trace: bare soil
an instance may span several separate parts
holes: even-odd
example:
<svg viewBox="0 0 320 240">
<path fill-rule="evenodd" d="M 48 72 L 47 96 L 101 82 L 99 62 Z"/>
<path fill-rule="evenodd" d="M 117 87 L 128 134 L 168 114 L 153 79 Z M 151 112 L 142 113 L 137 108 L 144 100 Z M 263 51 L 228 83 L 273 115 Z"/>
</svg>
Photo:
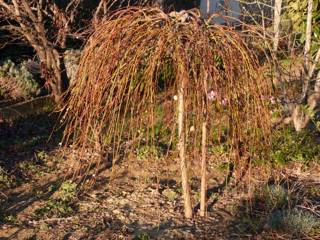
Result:
<svg viewBox="0 0 320 240">
<path fill-rule="evenodd" d="M 271 231 L 263 218 L 263 214 L 253 216 L 247 201 L 250 195 L 248 185 L 253 186 L 263 180 L 259 170 L 251 174 L 251 181 L 246 175 L 236 182 L 237 173 L 231 173 L 227 177 L 227 171 L 217 170 L 217 164 L 223 162 L 223 158 L 216 160 L 215 156 L 209 155 L 208 168 L 208 202 L 207 206 L 208 216 L 203 218 L 199 216 L 200 184 L 199 179 L 200 165 L 198 160 L 191 161 L 189 168 L 191 177 L 192 203 L 194 210 L 194 219 L 184 219 L 184 208 L 179 181 L 179 164 L 177 160 L 172 161 L 168 170 L 163 162 L 157 164 L 154 159 L 139 160 L 132 158 L 123 158 L 116 163 L 113 170 L 108 162 L 102 167 L 93 190 L 84 194 L 70 203 L 74 213 L 61 216 L 47 217 L 36 217 L 32 211 L 44 205 L 47 200 L 59 199 L 61 191 L 49 191 L 49 186 L 56 186 L 64 180 L 65 172 L 71 165 L 71 154 L 77 154 L 77 150 L 68 149 L 69 154 L 62 157 L 62 152 L 57 147 L 47 151 L 49 161 L 40 162 L 36 154 L 28 153 L 10 153 L 10 158 L 29 157 L 30 161 L 37 163 L 38 170 L 26 170 L 24 184 L 18 184 L 18 187 L 2 189 L 0 198 L 2 211 L 6 216 L 15 215 L 18 221 L 14 222 L 0 222 L 0 239 L 275 239 L 280 236 Z M 297 180 L 302 178 L 300 165 L 289 166 L 283 173 Z M 35 173 L 42 173 L 46 169 L 53 170 L 38 178 Z M 1 161 L 5 161 L 6 153 L 2 152 Z M 307 174 L 314 176 L 318 169 Z M 318 178 L 314 178 L 313 184 L 317 185 Z M 248 221 L 243 219 L 253 219 Z"/>
<path fill-rule="evenodd" d="M 268 213 L 264 208 L 264 203 L 257 201 L 255 196 L 259 194 L 258 188 L 276 175 L 280 176 L 293 186 L 298 186 L 296 192 L 306 192 L 309 188 L 319 189 L 318 193 L 316 189 L 311 202 L 308 198 L 302 207 L 316 213 L 320 212 L 320 174 L 319 160 L 307 168 L 301 163 L 293 163 L 278 168 L 276 174 L 269 172 L 269 176 L 265 176 L 264 166 L 256 166 L 252 169 L 235 169 L 229 172 L 223 164 L 227 165 L 227 156 L 207 155 L 207 217 L 200 217 L 200 158 L 188 159 L 194 218 L 189 220 L 184 217 L 184 205 L 180 180 L 180 166 L 177 158 L 166 160 L 146 159 L 138 160 L 130 150 L 123 150 L 112 168 L 112 157 L 104 158 L 93 190 L 80 195 L 67 204 L 73 209 L 72 213 L 38 216 L 34 214 L 34 210 L 45 206 L 49 200 L 59 200 L 63 194 L 59 187 L 64 182 L 71 182 L 65 173 L 74 171 L 76 165 L 71 159 L 87 158 L 90 154 L 88 149 L 87 156 L 78 156 L 78 150 L 68 147 L 64 155 L 57 141 L 46 143 L 52 129 L 54 116 L 50 119 L 44 118 L 40 115 L 23 118 L 16 122 L 0 120 L 0 167 L 10 173 L 16 186 L 11 183 L 11 188 L 7 188 L 0 171 L 0 240 L 9 239 L 153 239 L 290 239 L 290 236 L 272 232 L 267 223 Z M 320 240 L 320 233 L 316 233 L 312 238 Z M 47 154 L 45 158 L 38 157 L 41 152 Z M 1 147 L 5 144 L 6 148 Z"/>
</svg>

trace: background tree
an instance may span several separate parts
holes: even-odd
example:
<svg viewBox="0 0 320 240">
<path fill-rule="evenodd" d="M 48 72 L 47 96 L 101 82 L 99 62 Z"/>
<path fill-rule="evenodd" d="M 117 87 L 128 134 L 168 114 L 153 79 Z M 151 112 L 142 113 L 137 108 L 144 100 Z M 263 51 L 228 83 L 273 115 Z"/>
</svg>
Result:
<svg viewBox="0 0 320 240">
<path fill-rule="evenodd" d="M 319 1 L 309 0 L 302 1 L 298 0 L 296 1 L 291 1 L 289 5 L 289 13 L 296 27 L 302 29 L 301 41 L 304 42 L 303 63 L 303 69 L 304 67 L 301 93 L 298 98 L 291 100 L 290 105 L 290 109 L 292 113 L 293 120 L 296 130 L 299 131 L 305 128 L 312 115 L 312 111 L 316 108 L 319 103 L 320 97 L 320 70 L 315 78 L 314 76 L 320 60 L 320 44 L 319 42 L 320 38 L 319 34 L 320 34 L 319 20 L 320 12 Z M 284 93 L 289 92 L 284 89 L 285 87 L 282 83 L 282 88 Z M 313 87 L 313 91 L 309 89 L 311 85 Z M 289 100 L 288 94 L 284 96 Z M 308 7 L 306 11 L 304 7 Z"/>
<path fill-rule="evenodd" d="M 67 36 L 70 34 L 74 24 L 77 12 L 77 8 L 81 1 L 77 0 L 71 1 L 67 6 L 63 7 L 56 2 L 58 1 L 27 1 L 23 0 L 19 1 L 14 0 L 10 1 L 6 1 L 0 0 L 0 12 L 2 20 L 5 20 L 8 24 L 1 26 L 1 30 L 7 30 L 11 32 L 13 37 L 20 38 L 24 40 L 33 47 L 39 57 L 42 75 L 48 82 L 55 97 L 55 102 L 60 103 L 62 94 L 68 89 L 69 81 L 65 71 L 62 55 L 66 47 L 67 41 Z"/>
<path fill-rule="evenodd" d="M 275 39 L 273 47 L 275 64 L 276 66 L 276 79 L 275 84 L 279 84 L 282 94 L 284 98 L 284 102 L 288 104 L 289 110 L 296 130 L 300 131 L 305 128 L 310 119 L 310 117 L 314 115 L 313 111 L 317 106 L 319 102 L 319 95 L 320 85 L 319 81 L 320 75 L 314 76 L 319 63 L 320 55 L 319 32 L 319 18 L 320 14 L 319 1 L 307 0 L 291 0 L 285 3 L 287 4 L 286 11 L 281 10 L 283 6 L 281 6 L 281 0 L 277 0 L 275 3 L 275 21 L 274 25 L 275 35 Z M 289 18 L 297 37 L 296 41 L 298 41 L 304 45 L 302 55 L 300 49 L 295 49 L 300 56 L 303 63 L 303 71 L 300 80 L 300 88 L 292 89 L 292 83 L 284 78 L 278 65 L 279 61 L 277 54 L 280 32 L 280 21 L 281 15 L 287 15 Z M 282 50 L 282 56 L 284 53 Z"/>
<path fill-rule="evenodd" d="M 274 13 L 273 8 L 273 1 L 269 0 L 260 1 L 250 0 L 239 0 L 240 12 L 240 16 L 242 21 L 246 24 L 248 24 L 265 25 L 265 27 L 269 27 L 272 25 Z"/>
<path fill-rule="evenodd" d="M 280 91 L 284 101 L 282 102 L 288 104 L 288 112 L 291 116 L 296 130 L 301 131 L 306 125 L 310 119 L 312 112 L 316 108 L 319 101 L 319 81 L 320 75 L 317 71 L 319 59 L 319 51 L 320 47 L 319 38 L 320 33 L 319 22 L 320 10 L 319 1 L 299 0 L 289 0 L 287 1 L 277 0 L 273 3 L 261 1 L 256 2 L 248 1 L 239 1 L 243 10 L 242 15 L 243 19 L 251 19 L 255 22 L 257 29 L 261 28 L 261 32 L 265 43 L 265 49 L 271 53 L 269 60 L 274 62 L 274 69 L 270 69 L 270 72 L 273 77 L 273 81 L 276 87 L 280 86 Z M 293 73 L 289 76 L 284 77 L 286 69 L 282 64 L 282 59 L 289 59 L 292 54 L 291 65 L 298 66 L 299 58 L 303 63 L 303 71 L 300 80 L 300 84 L 294 86 L 293 81 L 297 81 Z M 263 10 L 272 9 L 273 14 L 268 17 L 262 16 L 266 11 L 256 11 L 258 6 L 264 6 Z M 267 23 L 258 21 L 265 18 Z"/>
<path fill-rule="evenodd" d="M 128 1 L 106 0 L 91 1 L 73 0 L 68 1 L 52 0 L 29 1 L 23 0 L 19 1 L 15 0 L 4 1 L 0 0 L 0 16 L 1 21 L 0 30 L 10 31 L 7 41 L 11 41 L 11 39 L 22 39 L 26 45 L 32 46 L 39 58 L 42 72 L 42 77 L 46 79 L 48 84 L 52 90 L 56 102 L 59 103 L 62 95 L 69 86 L 69 80 L 65 70 L 63 59 L 63 54 L 67 47 L 74 46 L 74 42 L 70 44 L 67 39 L 74 39 L 78 38 L 84 40 L 88 33 L 94 29 L 89 30 L 90 22 L 94 22 L 98 23 L 106 14 L 113 10 L 130 5 L 149 6 L 156 5 L 167 10 L 191 8 L 196 7 L 195 3 L 191 4 L 185 1 L 168 2 L 165 6 L 163 1 Z"/>
</svg>

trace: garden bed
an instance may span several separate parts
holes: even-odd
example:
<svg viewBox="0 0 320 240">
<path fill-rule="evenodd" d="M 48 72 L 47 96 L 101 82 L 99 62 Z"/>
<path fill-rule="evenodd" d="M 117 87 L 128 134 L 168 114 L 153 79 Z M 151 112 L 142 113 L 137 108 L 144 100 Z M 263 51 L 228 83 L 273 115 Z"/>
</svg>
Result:
<svg viewBox="0 0 320 240">
<path fill-rule="evenodd" d="M 61 132 L 56 132 L 50 137 L 52 128 L 55 124 L 56 115 L 43 112 L 42 113 L 8 119 L 0 123 L 1 135 L 5 137 L 0 146 L 6 145 L 0 149 L 0 166 L 5 172 L 1 172 L 0 213 L 0 239 L 177 239 L 262 239 L 291 238 L 289 233 L 272 231 L 268 219 L 272 216 L 273 208 L 267 195 L 260 188 L 266 181 L 262 173 L 262 165 L 253 167 L 250 172 L 233 169 L 228 170 L 226 153 L 219 153 L 209 146 L 207 172 L 208 186 L 207 217 L 199 217 L 200 187 L 200 164 L 199 159 L 191 158 L 189 168 L 194 218 L 189 220 L 184 218 L 184 206 L 180 181 L 180 165 L 176 157 L 167 162 L 163 159 L 158 159 L 146 154 L 148 148 L 141 148 L 135 153 L 125 148 L 116 159 L 114 169 L 111 168 L 113 158 L 111 152 L 106 151 L 94 189 L 76 197 L 74 185 L 69 179 L 64 179 L 66 171 L 72 172 L 77 166 L 70 159 L 80 159 L 84 162 L 89 159 L 92 149 L 86 149 L 86 154 L 81 156 L 81 151 L 68 145 L 64 155 L 59 144 L 61 140 Z M 303 142 L 307 135 L 303 135 L 297 145 L 290 145 L 292 159 L 285 165 L 280 165 L 277 170 L 285 181 L 281 181 L 282 192 L 290 194 L 294 208 L 319 214 L 320 187 L 319 180 L 319 158 L 306 154 L 299 160 L 298 155 L 307 149 L 313 151 L 309 141 Z M 315 231 L 310 236 L 316 239 L 320 235 Z M 269 184 L 273 186 L 271 177 Z M 292 135 L 292 142 L 296 135 Z M 304 148 L 299 150 L 299 146 Z"/>
</svg>

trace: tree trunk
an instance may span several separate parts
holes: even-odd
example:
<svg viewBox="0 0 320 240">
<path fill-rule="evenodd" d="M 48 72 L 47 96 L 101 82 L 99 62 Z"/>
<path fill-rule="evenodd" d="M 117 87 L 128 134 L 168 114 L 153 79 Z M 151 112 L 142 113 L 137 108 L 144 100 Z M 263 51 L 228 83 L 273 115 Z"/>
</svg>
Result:
<svg viewBox="0 0 320 240">
<path fill-rule="evenodd" d="M 276 57 L 277 51 L 279 42 L 280 30 L 281 14 L 282 0 L 275 0 L 274 17 L 274 32 L 275 32 L 273 49 L 274 55 L 275 59 Z M 278 86 L 279 82 L 278 80 L 279 70 L 277 66 L 277 63 L 275 63 L 277 68 L 276 73 L 273 79 L 273 83 Z"/>
<path fill-rule="evenodd" d="M 305 73 L 302 91 L 301 101 L 305 101 L 308 91 L 311 79 L 313 75 L 320 58 L 320 48 L 318 51 L 314 62 L 312 66 L 310 66 L 310 56 L 311 44 L 312 26 L 313 4 L 313 0 L 308 0 L 307 26 L 306 31 L 306 36 L 304 52 L 304 63 Z M 305 128 L 310 118 L 309 114 L 305 112 L 300 109 L 300 102 L 294 104 L 292 115 L 294 126 L 296 131 L 300 131 Z M 317 98 L 318 94 L 310 95 L 307 100 L 309 109 L 312 110 L 316 107 L 318 99 Z M 314 88 L 317 89 L 317 81 Z"/>
<path fill-rule="evenodd" d="M 63 53 L 62 49 L 65 49 L 67 41 L 67 35 L 70 31 L 69 23 L 71 24 L 77 11 L 73 10 L 64 12 L 58 8 L 55 1 L 49 3 L 48 1 L 29 1 L 23 0 L 19 1 L 15 0 L 9 1 L 4 1 L 0 0 L 1 13 L 5 10 L 11 13 L 7 17 L 8 23 L 5 27 L 16 34 L 18 33 L 25 38 L 28 42 L 36 51 L 41 61 L 42 77 L 45 78 L 48 84 L 52 89 L 56 103 L 60 104 L 62 100 L 62 96 L 69 86 L 69 81 L 65 71 L 65 67 L 60 53 Z M 57 39 L 48 39 L 47 29 L 45 27 L 44 15 L 51 17 L 51 19 L 58 27 Z M 80 0 L 72 1 L 76 9 L 80 3 Z M 15 22 L 13 25 L 10 21 Z M 52 13 L 48 11 L 52 9 Z M 71 5 L 69 4 L 67 10 Z"/>
<path fill-rule="evenodd" d="M 279 41 L 280 31 L 281 14 L 282 0 L 275 0 L 274 18 L 274 30 L 275 34 L 274 41 L 273 50 L 275 54 L 277 51 Z"/>
<path fill-rule="evenodd" d="M 185 109 L 185 78 L 182 73 L 181 76 L 181 87 L 178 96 L 178 123 L 179 145 L 180 155 L 181 179 L 182 187 L 184 195 L 185 215 L 186 218 L 192 218 L 193 216 L 191 201 L 189 185 L 188 171 L 186 162 L 185 143 L 184 123 Z"/>
<path fill-rule="evenodd" d="M 308 0 L 308 8 L 307 21 L 306 36 L 304 52 L 304 61 L 305 69 L 309 69 L 309 62 L 311 46 L 312 25 L 313 5 L 313 1 L 315 0 Z"/>
<path fill-rule="evenodd" d="M 202 126 L 202 154 L 201 173 L 201 192 L 200 211 L 200 216 L 205 216 L 206 208 L 206 143 L 207 139 L 206 134 L 207 136 L 207 131 L 206 126 L 207 128 L 206 115 L 206 110 L 205 101 L 204 99 L 203 108 L 204 114 Z"/>
<path fill-rule="evenodd" d="M 316 97 L 318 100 L 320 97 L 320 71 L 319 71 L 316 78 L 315 85 L 314 89 Z"/>
<path fill-rule="evenodd" d="M 48 81 L 55 99 L 55 101 L 58 105 L 62 103 L 63 99 L 62 100 L 62 96 L 69 86 L 69 80 L 66 73 L 63 58 L 59 58 L 59 52 L 56 50 L 50 50 L 52 49 L 46 50 L 47 51 L 38 48 L 37 50 L 40 60 L 41 64 L 40 64 L 42 71 L 42 77 L 46 79 L 46 81 Z"/>
</svg>

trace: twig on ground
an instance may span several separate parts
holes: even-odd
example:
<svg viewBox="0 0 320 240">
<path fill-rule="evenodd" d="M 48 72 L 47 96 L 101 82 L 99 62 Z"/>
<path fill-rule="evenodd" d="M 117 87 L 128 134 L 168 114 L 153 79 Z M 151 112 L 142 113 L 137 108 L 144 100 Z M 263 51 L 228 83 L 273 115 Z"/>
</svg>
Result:
<svg viewBox="0 0 320 240">
<path fill-rule="evenodd" d="M 0 191 L 1 194 L 6 198 L 8 198 L 8 196 L 4 194 L 4 193 Z"/>
<path fill-rule="evenodd" d="M 32 221 L 27 222 L 30 224 L 36 224 L 34 225 L 39 224 L 42 222 L 57 221 L 66 220 L 70 220 L 78 218 L 76 215 L 75 217 L 61 218 L 55 218 L 45 219 L 37 221 L 34 220 Z"/>
</svg>

